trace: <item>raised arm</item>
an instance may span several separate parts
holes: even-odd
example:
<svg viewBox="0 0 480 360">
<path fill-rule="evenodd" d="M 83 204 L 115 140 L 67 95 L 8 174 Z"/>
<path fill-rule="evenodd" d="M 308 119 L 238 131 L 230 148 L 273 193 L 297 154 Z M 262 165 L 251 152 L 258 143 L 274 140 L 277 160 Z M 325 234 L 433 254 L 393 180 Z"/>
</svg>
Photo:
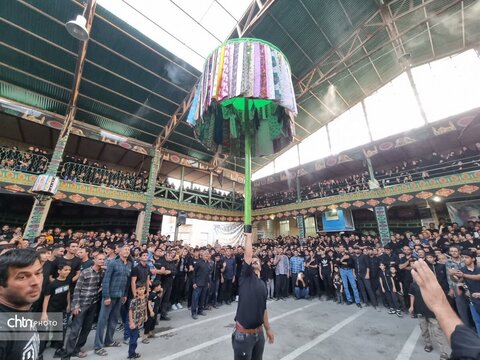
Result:
<svg viewBox="0 0 480 360">
<path fill-rule="evenodd" d="M 244 259 L 245 263 L 250 264 L 251 264 L 253 256 L 252 236 L 252 234 L 250 233 L 245 233 L 245 246 Z"/>
</svg>

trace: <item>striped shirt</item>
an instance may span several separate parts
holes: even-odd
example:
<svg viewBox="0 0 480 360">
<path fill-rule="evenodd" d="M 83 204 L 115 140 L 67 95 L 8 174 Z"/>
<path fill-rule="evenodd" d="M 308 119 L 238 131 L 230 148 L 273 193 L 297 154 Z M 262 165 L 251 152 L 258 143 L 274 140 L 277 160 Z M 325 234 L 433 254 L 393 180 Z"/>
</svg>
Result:
<svg viewBox="0 0 480 360">
<path fill-rule="evenodd" d="M 285 255 L 279 255 L 280 259 L 278 263 L 276 265 L 275 274 L 278 275 L 288 275 L 289 273 L 289 260 L 287 256 Z"/>
<path fill-rule="evenodd" d="M 104 272 L 101 270 L 97 272 L 92 268 L 94 267 L 89 267 L 81 272 L 75 288 L 72 303 L 72 309 L 76 307 L 83 307 L 88 306 L 95 303 L 99 300 L 102 281 Z"/>
</svg>

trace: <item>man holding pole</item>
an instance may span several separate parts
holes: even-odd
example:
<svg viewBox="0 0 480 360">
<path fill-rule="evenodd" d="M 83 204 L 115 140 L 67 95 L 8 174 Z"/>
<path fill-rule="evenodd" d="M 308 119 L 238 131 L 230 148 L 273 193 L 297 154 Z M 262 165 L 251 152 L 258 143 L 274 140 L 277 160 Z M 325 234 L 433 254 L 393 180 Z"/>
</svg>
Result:
<svg viewBox="0 0 480 360">
<path fill-rule="evenodd" d="M 252 241 L 252 233 L 245 233 L 245 251 L 241 274 L 239 281 L 239 298 L 237 312 L 235 318 L 235 330 L 232 336 L 232 345 L 234 352 L 234 359 L 261 360 L 263 355 L 265 340 L 263 328 L 265 328 L 269 343 L 274 343 L 274 335 L 271 329 L 268 317 L 268 312 L 266 308 L 267 294 L 266 284 L 260 278 L 261 264 L 260 259 L 253 254 Z"/>
</svg>

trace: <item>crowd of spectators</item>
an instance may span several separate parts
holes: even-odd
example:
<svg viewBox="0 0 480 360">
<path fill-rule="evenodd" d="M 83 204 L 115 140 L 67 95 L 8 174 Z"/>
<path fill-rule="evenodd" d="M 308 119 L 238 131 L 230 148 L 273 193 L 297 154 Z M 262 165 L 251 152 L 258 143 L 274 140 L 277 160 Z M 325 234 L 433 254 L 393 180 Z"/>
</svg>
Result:
<svg viewBox="0 0 480 360">
<path fill-rule="evenodd" d="M 480 158 L 478 157 L 480 149 L 476 146 L 475 150 L 465 147 L 444 153 L 433 153 L 429 156 L 419 157 L 404 161 L 396 166 L 385 169 L 375 170 L 375 179 L 384 187 L 391 185 L 410 182 L 437 176 L 453 174 L 476 169 L 480 167 Z"/>
<path fill-rule="evenodd" d="M 232 193 L 218 189 L 212 187 L 212 199 L 219 199 L 228 201 L 235 200 L 235 202 L 243 202 L 244 199 L 243 194 L 235 192 L 234 195 L 234 199 L 232 199 Z M 200 188 L 199 186 L 192 185 L 194 186 L 185 186 L 183 191 L 190 194 L 195 194 L 207 196 L 209 192 L 207 187 Z M 160 180 L 162 179 L 157 179 L 157 186 L 174 190 L 178 193 L 180 189 L 174 184 L 169 182 L 168 179 Z M 192 200 L 185 200 L 184 196 L 184 201 L 188 202 L 192 202 Z M 167 196 L 170 194 L 166 194 Z"/>
<path fill-rule="evenodd" d="M 10 148 L 1 146 L 0 149 L 0 168 L 5 168 L 7 169 L 36 174 L 40 174 L 45 172 L 47 168 L 49 160 L 49 156 L 46 151 L 37 147 L 30 147 L 25 151 L 21 151 L 15 146 Z"/>
<path fill-rule="evenodd" d="M 106 187 L 139 192 L 146 191 L 148 179 L 148 172 L 145 170 L 137 173 L 118 170 L 108 169 L 108 167 L 97 162 L 90 162 L 87 158 L 65 155 L 64 162 L 60 170 L 60 175 L 64 180 L 89 184 Z"/>
<path fill-rule="evenodd" d="M 102 165 L 98 162 L 93 162 L 83 157 L 78 157 L 65 155 L 59 171 L 59 176 L 64 180 L 89 184 L 118 189 L 141 192 L 146 190 L 148 178 L 148 173 L 143 171 L 136 173 L 119 170 L 109 169 L 106 165 Z M 24 172 L 35 174 L 43 174 L 47 169 L 51 156 L 47 151 L 36 147 L 29 147 L 27 151 L 21 151 L 16 147 L 0 147 L 0 168 L 4 168 Z"/>
<path fill-rule="evenodd" d="M 374 174 L 376 182 L 380 187 L 385 187 L 439 176 L 471 171 L 480 168 L 480 143 L 478 143 L 473 151 L 470 147 L 465 147 L 445 153 L 433 153 L 429 156 L 419 157 L 404 161 L 399 164 L 375 170 Z M 370 189 L 369 182 L 370 178 L 368 172 L 364 172 L 347 176 L 342 178 L 330 179 L 326 179 L 310 185 L 303 186 L 300 190 L 301 200 L 306 200 L 369 190 Z M 258 194 L 254 199 L 253 205 L 255 209 L 287 204 L 297 201 L 297 192 L 292 190 L 270 193 Z"/>
<path fill-rule="evenodd" d="M 67 359 L 73 356 L 86 357 L 85 346 L 91 329 L 96 328 L 94 347 L 96 355 L 107 355 L 108 347 L 128 344 L 129 359 L 138 357 L 136 348 L 140 330 L 144 330 L 142 344 L 148 344 L 155 336 L 155 325 L 160 321 L 168 321 L 176 309 L 189 307 L 194 320 L 220 306 L 235 302 L 243 257 L 243 246 L 223 246 L 217 243 L 203 247 L 192 247 L 158 233 L 148 235 L 146 243 L 141 243 L 134 234 L 93 231 L 64 231 L 58 228 L 46 230 L 32 242 L 23 239 L 20 228 L 13 229 L 5 225 L 0 232 L 0 257 L 13 248 L 34 248 L 40 256 L 44 274 L 41 296 L 31 309 L 42 312 L 42 318 L 48 318 L 49 312 L 63 312 L 70 330 L 64 342 L 53 342 L 56 357 Z M 262 263 L 261 278 L 265 283 L 270 299 L 285 300 L 290 297 L 297 300 L 318 298 L 324 301 L 334 301 L 343 305 L 369 306 L 399 317 L 408 314 L 412 317 L 418 317 L 425 343 L 425 351 L 430 352 L 433 345 L 439 346 L 442 359 L 448 359 L 449 346 L 445 338 L 439 335 L 439 328 L 431 312 L 425 306 L 411 273 L 413 263 L 420 259 L 426 261 L 463 323 L 480 333 L 480 269 L 475 265 L 480 257 L 480 220 L 463 225 L 441 223 L 438 229 L 433 223 L 415 234 L 410 232 L 392 234 L 390 243 L 384 244 L 375 236 L 358 234 L 321 234 L 303 239 L 293 236 L 259 239 L 254 245 L 254 251 Z M 137 308 L 149 310 L 144 315 L 136 313 Z M 120 341 L 113 340 L 115 332 L 119 333 Z M 430 330 L 437 335 L 428 336 Z"/>
</svg>

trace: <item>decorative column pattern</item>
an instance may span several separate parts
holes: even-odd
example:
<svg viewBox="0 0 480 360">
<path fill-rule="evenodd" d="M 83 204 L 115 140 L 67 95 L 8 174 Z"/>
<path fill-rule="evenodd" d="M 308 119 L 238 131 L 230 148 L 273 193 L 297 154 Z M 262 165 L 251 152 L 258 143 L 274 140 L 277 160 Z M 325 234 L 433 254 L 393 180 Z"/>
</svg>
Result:
<svg viewBox="0 0 480 360">
<path fill-rule="evenodd" d="M 137 234 L 137 239 L 142 243 L 146 243 L 148 238 L 150 228 L 153 203 L 155 192 L 156 183 L 158 171 L 160 170 L 161 165 L 163 157 L 159 149 L 155 149 L 154 157 L 152 159 L 148 181 L 147 190 L 145 194 L 146 201 L 145 212 L 141 234 Z"/>
<path fill-rule="evenodd" d="M 34 201 L 34 204 L 29 217 L 24 233 L 23 237 L 31 242 L 33 242 L 36 236 L 38 236 L 41 232 L 43 230 L 47 215 L 51 205 L 52 199 L 48 197 L 37 196 Z"/>
<path fill-rule="evenodd" d="M 212 195 L 213 177 L 213 171 L 210 171 L 209 182 L 208 199 L 208 203 L 210 208 L 212 205 Z"/>
<path fill-rule="evenodd" d="M 366 160 L 367 167 L 368 169 L 369 177 L 371 181 L 375 181 L 375 175 L 373 167 L 371 161 L 371 159 L 367 157 Z"/>
<path fill-rule="evenodd" d="M 374 208 L 377 221 L 380 239 L 383 245 L 386 245 L 390 240 L 390 231 L 388 223 L 387 212 L 387 208 L 384 206 L 377 206 Z"/>
<path fill-rule="evenodd" d="M 181 169 L 181 176 L 180 180 L 179 195 L 179 202 L 183 202 L 184 192 L 184 178 L 185 168 L 182 164 Z"/>
<path fill-rule="evenodd" d="M 302 239 L 306 237 L 305 228 L 305 220 L 303 215 L 301 214 L 300 214 L 296 216 L 296 220 L 299 233 L 299 238 Z"/>
</svg>

